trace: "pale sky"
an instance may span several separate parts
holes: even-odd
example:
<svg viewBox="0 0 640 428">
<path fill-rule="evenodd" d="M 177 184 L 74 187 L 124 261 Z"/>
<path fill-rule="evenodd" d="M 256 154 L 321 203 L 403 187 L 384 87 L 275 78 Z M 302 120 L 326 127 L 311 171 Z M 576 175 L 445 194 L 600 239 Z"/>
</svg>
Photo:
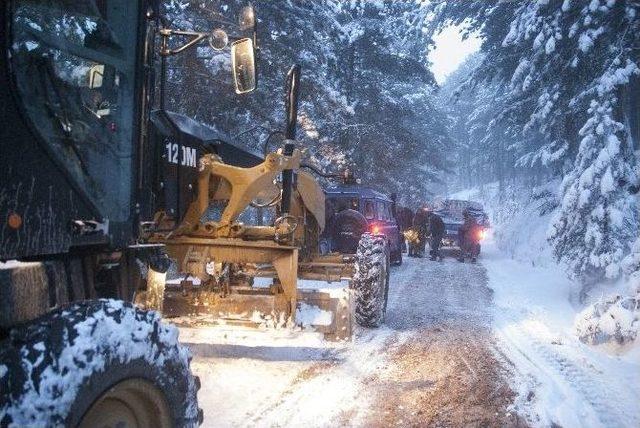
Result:
<svg viewBox="0 0 640 428">
<path fill-rule="evenodd" d="M 435 49 L 430 52 L 429 58 L 432 63 L 432 69 L 436 80 L 440 85 L 445 81 L 447 76 L 452 72 L 471 54 L 479 50 L 481 42 L 477 37 L 471 37 L 463 41 L 460 27 L 451 26 L 446 28 L 434 37 L 435 45 Z"/>
</svg>

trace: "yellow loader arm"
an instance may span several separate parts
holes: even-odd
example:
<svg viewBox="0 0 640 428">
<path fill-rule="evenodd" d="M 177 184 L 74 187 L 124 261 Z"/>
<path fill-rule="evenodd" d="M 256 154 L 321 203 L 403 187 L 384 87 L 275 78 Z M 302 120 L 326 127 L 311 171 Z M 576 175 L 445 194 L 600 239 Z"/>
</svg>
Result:
<svg viewBox="0 0 640 428">
<path fill-rule="evenodd" d="M 204 155 L 199 162 L 198 192 L 196 200 L 192 202 L 176 234 L 189 233 L 200 225 L 200 220 L 212 201 L 227 201 L 219 222 L 211 222 L 207 224 L 209 231 L 215 229 L 215 233 L 208 236 L 225 237 L 241 237 L 244 233 L 248 236 L 266 238 L 276 233 L 274 227 L 248 227 L 236 225 L 237 218 L 258 196 L 264 194 L 277 195 L 280 191 L 274 183 L 277 177 L 286 169 L 298 170 L 300 166 L 300 152 L 296 149 L 291 157 L 277 153 L 269 153 L 261 164 L 250 168 L 238 167 L 226 164 L 215 154 Z M 322 231 L 324 227 L 324 193 L 313 177 L 308 173 L 301 171 L 298 174 L 298 198 L 294 198 L 293 215 L 303 215 L 303 209 L 308 210 L 315 218 Z"/>
</svg>

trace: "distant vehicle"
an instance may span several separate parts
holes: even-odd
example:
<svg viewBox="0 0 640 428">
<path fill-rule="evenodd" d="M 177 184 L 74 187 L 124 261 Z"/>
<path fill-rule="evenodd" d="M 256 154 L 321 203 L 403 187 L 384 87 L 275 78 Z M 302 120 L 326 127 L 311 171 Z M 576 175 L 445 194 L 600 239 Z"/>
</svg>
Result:
<svg viewBox="0 0 640 428">
<path fill-rule="evenodd" d="M 402 262 L 402 241 L 400 228 L 397 220 L 394 215 L 393 202 L 391 198 L 384 194 L 370 188 L 356 185 L 341 185 L 326 189 L 326 212 L 327 226 L 321 238 L 321 245 L 326 252 L 334 251 L 346 254 L 355 254 L 360 237 L 363 233 L 368 232 L 374 235 L 383 235 L 388 243 L 390 262 L 399 266 Z"/>
<path fill-rule="evenodd" d="M 445 224 L 445 234 L 443 241 L 443 246 L 454 246 L 459 247 L 458 236 L 458 231 L 464 222 L 463 217 L 463 213 L 466 209 L 482 228 L 482 239 L 487 230 L 490 226 L 489 219 L 483 208 L 482 204 L 474 201 L 458 200 L 445 199 L 437 201 L 433 204 L 433 209 L 436 214 L 440 216 Z"/>
</svg>

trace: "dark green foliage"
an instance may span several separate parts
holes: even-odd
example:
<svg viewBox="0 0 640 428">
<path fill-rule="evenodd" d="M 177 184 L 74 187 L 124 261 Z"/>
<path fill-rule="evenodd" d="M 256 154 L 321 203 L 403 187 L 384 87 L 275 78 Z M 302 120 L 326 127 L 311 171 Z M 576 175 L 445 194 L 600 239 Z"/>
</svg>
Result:
<svg viewBox="0 0 640 428">
<path fill-rule="evenodd" d="M 294 63 L 300 64 L 303 71 L 298 133 L 297 138 L 306 150 L 305 156 L 324 169 L 335 173 L 347 167 L 365 182 L 389 193 L 398 192 L 401 202 L 416 204 L 427 195 L 431 184 L 438 181 L 448 165 L 444 153 L 450 144 L 446 128 L 446 118 L 433 106 L 434 79 L 427 66 L 426 51 L 429 40 L 422 31 L 426 18 L 424 9 L 412 2 L 364 2 L 258 1 L 254 3 L 259 19 L 259 89 L 254 93 L 242 96 L 233 95 L 227 52 L 216 54 L 206 47 L 172 59 L 169 92 L 169 106 L 233 135 L 259 125 L 272 129 L 282 129 L 284 125 L 283 86 L 287 70 Z M 216 12 L 232 18 L 241 3 L 196 0 L 189 2 L 166 2 L 167 15 L 176 26 L 206 29 L 215 25 Z M 257 147 L 269 132 L 259 129 L 241 136 L 242 143 Z"/>
</svg>

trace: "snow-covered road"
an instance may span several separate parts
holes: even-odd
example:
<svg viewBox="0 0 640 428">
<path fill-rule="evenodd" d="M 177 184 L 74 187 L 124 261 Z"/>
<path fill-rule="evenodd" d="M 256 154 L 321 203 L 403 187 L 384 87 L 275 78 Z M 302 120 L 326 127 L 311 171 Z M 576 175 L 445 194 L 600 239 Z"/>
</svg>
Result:
<svg viewBox="0 0 640 428">
<path fill-rule="evenodd" d="M 489 424 L 514 425 L 521 420 L 508 410 L 514 395 L 510 389 L 491 334 L 491 312 L 492 292 L 487 286 L 486 272 L 481 265 L 461 264 L 448 257 L 444 262 L 434 262 L 424 259 L 408 259 L 403 266 L 393 269 L 386 326 L 376 330 L 356 329 L 353 342 L 332 345 L 307 332 L 290 338 L 288 333 L 277 334 L 233 329 L 226 331 L 216 328 L 182 329 L 181 339 L 192 347 L 195 356 L 192 366 L 203 382 L 198 398 L 205 413 L 204 426 L 312 426 L 467 425 L 476 426 Z"/>
<path fill-rule="evenodd" d="M 566 281 L 560 271 L 529 266 L 509 259 L 489 246 L 479 264 L 461 264 L 449 257 L 442 262 L 408 258 L 403 266 L 393 269 L 386 325 L 378 330 L 356 329 L 351 343 L 330 343 L 311 333 L 294 333 L 287 330 L 265 332 L 249 330 L 215 328 L 181 329 L 181 340 L 191 346 L 194 356 L 192 367 L 202 380 L 199 402 L 205 411 L 205 427 L 294 426 L 314 427 L 335 426 L 550 426 L 640 426 L 640 371 L 636 355 L 614 356 L 579 343 L 570 329 L 574 312 L 558 281 Z"/>
</svg>

